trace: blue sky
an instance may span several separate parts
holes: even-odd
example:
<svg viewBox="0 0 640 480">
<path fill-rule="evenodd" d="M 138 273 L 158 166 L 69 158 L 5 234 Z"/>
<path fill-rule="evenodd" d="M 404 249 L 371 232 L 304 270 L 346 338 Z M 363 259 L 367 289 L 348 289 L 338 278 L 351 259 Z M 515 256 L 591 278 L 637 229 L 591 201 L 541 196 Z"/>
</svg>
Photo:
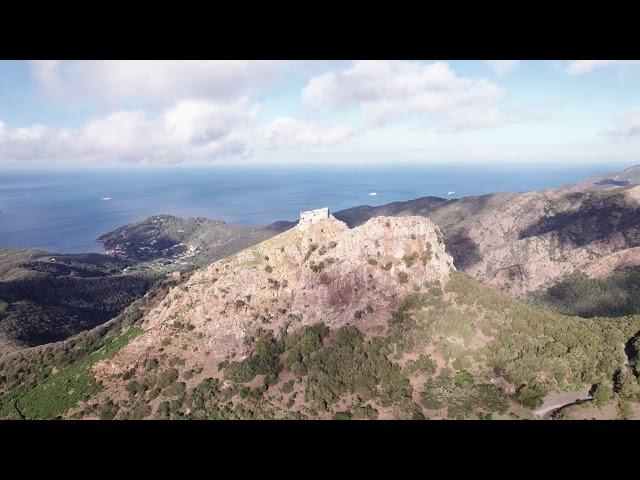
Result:
<svg viewBox="0 0 640 480">
<path fill-rule="evenodd" d="M 79 61 L 42 62 L 0 61 L 0 167 L 52 166 L 159 165 L 218 163 L 389 162 L 544 162 L 640 164 L 637 153 L 640 146 L 640 62 L 602 61 L 424 61 L 213 61 L 199 62 Z"/>
</svg>

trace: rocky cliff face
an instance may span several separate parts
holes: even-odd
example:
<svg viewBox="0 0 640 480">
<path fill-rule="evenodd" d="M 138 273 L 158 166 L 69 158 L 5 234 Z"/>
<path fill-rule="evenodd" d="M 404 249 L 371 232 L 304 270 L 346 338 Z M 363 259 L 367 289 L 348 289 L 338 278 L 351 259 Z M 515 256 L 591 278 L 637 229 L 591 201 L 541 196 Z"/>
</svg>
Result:
<svg viewBox="0 0 640 480">
<path fill-rule="evenodd" d="M 468 225 L 460 224 L 442 228 L 451 241 L 450 247 L 457 258 L 461 259 L 465 270 L 476 278 L 506 293 L 517 296 L 550 286 L 564 275 L 579 269 L 595 276 L 611 274 L 616 265 L 624 266 L 635 265 L 640 261 L 636 247 L 640 245 L 640 214 L 638 199 L 640 187 L 621 187 L 597 190 L 575 191 L 560 189 L 504 197 L 502 205 L 479 212 Z"/>
<path fill-rule="evenodd" d="M 385 211 L 394 216 L 418 215 L 427 217 L 440 227 L 444 240 L 457 268 L 468 273 L 477 279 L 513 296 L 522 296 L 553 285 L 565 275 L 578 270 L 595 277 L 609 276 L 616 269 L 640 264 L 640 212 L 639 208 L 640 187 L 638 183 L 640 168 L 633 167 L 621 173 L 595 177 L 574 185 L 538 192 L 514 193 L 500 193 L 450 200 L 426 198 L 378 207 L 358 207 L 334 213 L 336 217 L 347 221 L 350 226 L 359 225 L 371 217 Z M 601 182 L 610 177 L 617 182 Z M 617 184 L 627 182 L 623 187 Z"/>
<path fill-rule="evenodd" d="M 93 370 L 103 379 L 125 372 L 134 366 L 163 353 L 181 357 L 188 364 L 204 363 L 212 365 L 217 362 L 243 358 L 248 350 L 248 340 L 259 331 L 272 331 L 276 336 L 306 325 L 322 322 L 332 328 L 352 324 L 365 331 L 385 324 L 401 299 L 416 286 L 439 283 L 445 285 L 454 266 L 437 226 L 425 217 L 377 217 L 354 229 L 332 217 L 301 230 L 292 229 L 233 256 L 216 262 L 195 272 L 186 282 L 173 288 L 159 305 L 147 313 L 142 326 L 144 333 L 133 341 L 112 359 L 95 365 Z"/>
</svg>

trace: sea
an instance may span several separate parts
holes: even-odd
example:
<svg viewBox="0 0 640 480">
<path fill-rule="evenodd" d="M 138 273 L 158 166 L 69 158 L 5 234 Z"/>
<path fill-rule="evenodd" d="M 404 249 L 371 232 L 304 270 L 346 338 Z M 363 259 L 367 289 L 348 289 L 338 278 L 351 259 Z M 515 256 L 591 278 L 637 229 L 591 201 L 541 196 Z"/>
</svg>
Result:
<svg viewBox="0 0 640 480">
<path fill-rule="evenodd" d="M 59 253 L 104 252 L 96 238 L 120 226 L 158 214 L 168 214 L 184 217 L 206 217 L 240 225 L 266 225 L 278 220 L 296 220 L 300 211 L 328 206 L 333 211 L 361 205 L 376 205 L 428 196 L 451 198 L 497 192 L 519 192 L 551 188 L 579 181 L 589 176 L 623 169 L 631 165 L 593 164 L 474 164 L 433 163 L 429 164 L 321 165 L 219 165 L 203 167 L 188 166 L 103 169 L 0 170 L 0 246 L 28 247 Z"/>
</svg>

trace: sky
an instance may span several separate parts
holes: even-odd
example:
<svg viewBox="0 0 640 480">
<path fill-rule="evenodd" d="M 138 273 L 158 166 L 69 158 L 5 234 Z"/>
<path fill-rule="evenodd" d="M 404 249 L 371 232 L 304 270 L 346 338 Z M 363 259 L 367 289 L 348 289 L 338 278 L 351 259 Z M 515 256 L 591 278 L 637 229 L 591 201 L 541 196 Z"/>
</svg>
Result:
<svg viewBox="0 0 640 480">
<path fill-rule="evenodd" d="M 65 61 L 0 61 L 0 168 L 56 167 L 152 166 L 230 163 L 284 163 L 435 162 L 640 163 L 640 61 L 445 61 Z"/>
</svg>

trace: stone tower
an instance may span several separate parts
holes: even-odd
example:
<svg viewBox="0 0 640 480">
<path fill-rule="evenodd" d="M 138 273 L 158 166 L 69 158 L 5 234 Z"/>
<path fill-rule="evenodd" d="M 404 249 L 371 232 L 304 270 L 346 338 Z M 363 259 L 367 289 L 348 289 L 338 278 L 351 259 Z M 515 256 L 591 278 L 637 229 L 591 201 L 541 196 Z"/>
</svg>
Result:
<svg viewBox="0 0 640 480">
<path fill-rule="evenodd" d="M 298 224 L 298 228 L 303 229 L 314 223 L 330 217 L 329 207 L 322 208 L 308 211 L 300 211 L 300 218 Z"/>
</svg>

